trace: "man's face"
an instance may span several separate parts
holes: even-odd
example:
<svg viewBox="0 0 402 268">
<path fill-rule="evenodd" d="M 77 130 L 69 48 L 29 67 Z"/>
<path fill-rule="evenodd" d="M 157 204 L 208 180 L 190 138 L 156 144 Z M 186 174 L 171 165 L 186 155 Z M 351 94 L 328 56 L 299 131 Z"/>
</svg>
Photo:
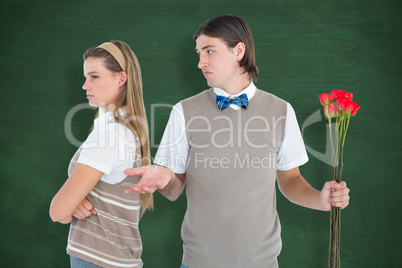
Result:
<svg viewBox="0 0 402 268">
<path fill-rule="evenodd" d="M 240 65 L 234 49 L 228 48 L 222 39 L 211 37 L 204 35 L 200 35 L 196 41 L 196 51 L 200 58 L 198 66 L 202 71 L 210 87 L 218 87 L 224 90 L 229 89 L 242 73 Z"/>
</svg>

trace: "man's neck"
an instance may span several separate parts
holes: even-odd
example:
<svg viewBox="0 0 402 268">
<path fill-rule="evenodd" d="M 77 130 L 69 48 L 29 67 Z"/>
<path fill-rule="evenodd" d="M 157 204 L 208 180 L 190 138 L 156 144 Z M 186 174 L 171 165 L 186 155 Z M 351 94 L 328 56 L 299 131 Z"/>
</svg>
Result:
<svg viewBox="0 0 402 268">
<path fill-rule="evenodd" d="M 223 90 L 230 95 L 236 95 L 242 91 L 250 85 L 251 81 L 247 73 L 242 75 L 241 75 L 238 80 L 233 83 L 232 82 L 230 86 L 227 86 L 221 89 Z"/>
</svg>

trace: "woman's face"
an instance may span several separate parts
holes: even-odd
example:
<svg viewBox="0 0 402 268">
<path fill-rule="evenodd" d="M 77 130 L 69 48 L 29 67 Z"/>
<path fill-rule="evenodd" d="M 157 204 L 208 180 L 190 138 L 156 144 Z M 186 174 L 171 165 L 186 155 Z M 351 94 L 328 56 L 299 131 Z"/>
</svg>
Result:
<svg viewBox="0 0 402 268">
<path fill-rule="evenodd" d="M 84 72 L 85 82 L 82 87 L 86 92 L 89 103 L 90 106 L 99 107 L 104 107 L 107 111 L 111 110 L 116 101 L 121 89 L 119 88 L 122 84 L 121 73 L 114 73 L 110 71 L 105 67 L 103 58 L 96 58 L 90 57 L 85 60 L 83 66 Z"/>
</svg>

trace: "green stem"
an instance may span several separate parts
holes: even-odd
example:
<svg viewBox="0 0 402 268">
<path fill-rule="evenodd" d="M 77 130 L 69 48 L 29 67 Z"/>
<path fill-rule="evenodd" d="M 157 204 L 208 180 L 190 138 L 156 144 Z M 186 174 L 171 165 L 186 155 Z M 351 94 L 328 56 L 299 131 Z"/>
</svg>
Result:
<svg viewBox="0 0 402 268">
<path fill-rule="evenodd" d="M 330 245 L 329 252 L 328 267 L 331 268 L 339 268 L 340 266 L 340 247 L 341 217 L 341 212 L 340 208 L 336 207 L 331 207 L 330 236 Z"/>
<path fill-rule="evenodd" d="M 346 136 L 349 125 L 350 117 L 347 117 L 345 131 L 343 140 L 342 145 L 343 147 L 346 139 Z"/>
<path fill-rule="evenodd" d="M 345 140 L 349 124 L 350 117 L 344 115 L 340 115 L 336 120 L 336 125 L 335 134 L 337 143 L 334 150 L 332 146 L 333 151 L 333 179 L 338 182 L 340 182 L 342 177 L 343 165 L 343 152 Z M 328 262 L 328 268 L 340 268 L 340 252 L 341 216 L 341 212 L 340 208 L 332 206 L 330 216 L 330 244 Z M 332 130 L 331 132 L 331 147 L 332 145 Z"/>
<path fill-rule="evenodd" d="M 335 181 L 335 179 L 337 175 L 336 169 L 337 163 L 338 146 L 338 141 L 339 123 L 339 119 L 337 116 L 336 120 L 335 133 L 335 137 L 334 142 L 336 142 L 334 151 L 333 156 L 333 165 L 335 170 L 335 174 L 333 178 Z"/>
<path fill-rule="evenodd" d="M 328 123 L 330 135 L 331 150 L 332 164 L 332 175 L 333 179 L 335 179 L 336 173 L 335 164 L 336 166 L 335 159 L 335 150 L 334 143 L 332 135 L 332 118 L 330 117 L 328 117 Z"/>
<path fill-rule="evenodd" d="M 338 174 L 339 174 L 338 182 L 340 182 L 342 178 L 343 168 L 344 163 L 343 162 L 343 156 L 344 146 L 346 138 L 347 131 L 349 126 L 350 117 L 346 117 L 343 121 L 343 129 L 341 137 L 340 149 L 340 153 L 339 160 L 340 163 L 338 168 L 339 170 Z"/>
</svg>

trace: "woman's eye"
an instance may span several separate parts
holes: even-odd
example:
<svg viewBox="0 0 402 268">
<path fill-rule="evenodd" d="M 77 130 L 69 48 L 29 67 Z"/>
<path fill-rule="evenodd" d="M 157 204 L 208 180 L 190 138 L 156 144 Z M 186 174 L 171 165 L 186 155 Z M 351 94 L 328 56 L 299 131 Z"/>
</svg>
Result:
<svg viewBox="0 0 402 268">
<path fill-rule="evenodd" d="M 95 75 L 94 75 L 90 77 L 93 79 L 97 79 L 99 77 Z"/>
<path fill-rule="evenodd" d="M 210 54 L 214 52 L 211 50 L 206 51 L 209 53 L 207 54 Z"/>
</svg>

